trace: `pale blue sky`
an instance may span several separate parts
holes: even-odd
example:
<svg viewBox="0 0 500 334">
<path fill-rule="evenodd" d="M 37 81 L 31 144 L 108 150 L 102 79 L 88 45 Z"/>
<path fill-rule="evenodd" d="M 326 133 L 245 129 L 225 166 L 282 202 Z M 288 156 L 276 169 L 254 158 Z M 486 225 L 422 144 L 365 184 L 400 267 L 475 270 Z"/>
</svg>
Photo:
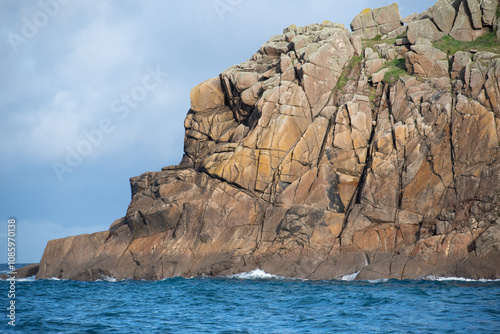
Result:
<svg viewBox="0 0 500 334">
<path fill-rule="evenodd" d="M 0 192 L 0 248 L 0 263 L 7 262 L 6 247 L 7 219 L 14 216 L 17 220 L 18 262 L 38 262 L 48 240 L 78 234 L 106 230 L 113 221 L 124 215 L 130 200 L 129 177 L 178 163 L 182 157 L 184 129 L 183 122 L 189 108 L 189 95 L 191 88 L 234 64 L 245 61 L 271 36 L 279 33 L 290 24 L 305 25 L 328 20 L 349 25 L 353 17 L 366 7 L 377 8 L 394 1 L 262 0 L 197 0 L 193 1 L 127 0 L 118 1 L 50 0 L 33 1 L 21 0 L 1 0 L 0 8 L 0 171 L 4 180 Z M 402 16 L 427 10 L 435 1 L 401 0 L 399 5 Z"/>
</svg>

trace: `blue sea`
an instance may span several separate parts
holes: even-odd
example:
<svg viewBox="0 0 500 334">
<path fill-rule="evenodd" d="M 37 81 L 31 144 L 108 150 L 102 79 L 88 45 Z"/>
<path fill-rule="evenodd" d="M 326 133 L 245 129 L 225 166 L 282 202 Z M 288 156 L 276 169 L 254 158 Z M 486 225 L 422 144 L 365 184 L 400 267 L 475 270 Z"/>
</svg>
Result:
<svg viewBox="0 0 500 334">
<path fill-rule="evenodd" d="M 315 281 L 292 279 L 275 276 L 257 270 L 252 272 L 227 277 L 205 278 L 175 278 L 158 281 L 117 281 L 111 278 L 93 282 L 85 282 L 51 279 L 47 280 L 19 279 L 16 283 L 16 315 L 15 327 L 8 325 L 9 281 L 0 280 L 0 301 L 3 313 L 0 325 L 0 333 L 500 333 L 500 281 L 474 281 L 462 279 L 427 278 L 418 280 L 398 281 L 393 280 L 361 281 L 352 280 L 355 276 L 346 276 L 343 280 Z"/>
</svg>

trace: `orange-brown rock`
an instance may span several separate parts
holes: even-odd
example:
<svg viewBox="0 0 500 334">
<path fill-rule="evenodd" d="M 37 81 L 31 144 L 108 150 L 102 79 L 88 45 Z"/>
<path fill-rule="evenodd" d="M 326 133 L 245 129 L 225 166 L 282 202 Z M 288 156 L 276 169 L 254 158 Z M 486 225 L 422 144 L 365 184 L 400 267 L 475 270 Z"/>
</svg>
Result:
<svg viewBox="0 0 500 334">
<path fill-rule="evenodd" d="M 411 46 L 411 52 L 407 52 L 405 55 L 406 59 L 406 64 L 409 74 L 413 74 L 419 77 L 435 77 L 433 78 L 448 77 L 449 65 L 447 54 L 433 47 L 430 41 L 421 38 L 414 43 L 416 44 Z"/>
<path fill-rule="evenodd" d="M 429 275 L 500 279 L 500 57 L 488 52 L 460 52 L 449 58 L 424 40 L 410 47 L 402 41 L 397 45 L 379 44 L 363 50 L 360 39 L 340 25 L 326 22 L 302 27 L 291 26 L 265 44 L 248 61 L 232 67 L 194 88 L 191 94 L 191 109 L 186 117 L 184 155 L 181 164 L 131 178 L 132 200 L 124 217 L 114 222 L 108 231 L 49 241 L 36 278 L 54 277 L 89 280 L 110 276 L 120 279 L 161 279 L 174 276 L 227 275 L 258 268 L 277 275 L 315 279 L 332 279 L 359 272 L 358 279 L 387 278 L 407 279 Z M 385 64 L 406 59 L 408 74 L 387 82 Z M 372 10 L 369 17 L 379 25 L 396 21 L 379 10 Z M 489 18 L 490 6 L 480 12 Z M 413 18 L 429 20 L 430 13 Z"/>
</svg>

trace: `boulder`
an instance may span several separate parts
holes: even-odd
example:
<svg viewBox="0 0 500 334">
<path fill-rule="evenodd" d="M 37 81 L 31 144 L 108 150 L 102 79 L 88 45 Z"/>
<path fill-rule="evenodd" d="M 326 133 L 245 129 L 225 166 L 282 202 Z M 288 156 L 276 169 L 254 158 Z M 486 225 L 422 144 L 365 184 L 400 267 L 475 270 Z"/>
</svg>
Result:
<svg viewBox="0 0 500 334">
<path fill-rule="evenodd" d="M 394 4 L 379 8 L 373 9 L 368 8 L 364 10 L 354 18 L 351 24 L 351 28 L 356 36 L 366 39 L 371 39 L 379 35 L 385 35 L 394 30 L 402 26 L 400 13 L 397 5 L 395 2 Z"/>
<path fill-rule="evenodd" d="M 481 0 L 480 5 L 482 13 L 482 20 L 485 26 L 492 26 L 494 23 L 496 17 L 496 13 L 499 5 L 499 1 L 495 0 Z"/>
<path fill-rule="evenodd" d="M 382 35 L 386 34 L 402 26 L 400 13 L 398 7 L 399 6 L 395 3 L 384 7 L 373 9 L 372 11 L 374 19 L 378 26 L 379 33 Z"/>
<path fill-rule="evenodd" d="M 430 12 L 431 12 L 433 20 L 437 27 L 447 36 L 452 29 L 456 14 L 455 10 L 448 0 L 438 0 L 435 5 L 430 8 Z"/>
<path fill-rule="evenodd" d="M 35 276 L 38 273 L 39 269 L 39 264 L 37 263 L 33 263 L 35 264 L 30 264 L 16 270 L 17 273 L 16 278 L 26 278 Z"/>
<path fill-rule="evenodd" d="M 482 18 L 482 11 L 480 5 L 480 0 L 466 0 L 467 5 L 469 12 L 470 17 L 472 24 L 472 28 L 475 29 L 480 29 L 483 27 Z"/>
<path fill-rule="evenodd" d="M 282 54 L 286 54 L 290 49 L 290 43 L 287 41 L 282 40 L 284 41 L 270 41 L 262 46 L 261 47 L 260 51 L 267 55 L 278 57 Z"/>
<path fill-rule="evenodd" d="M 385 59 L 380 58 L 379 53 L 375 52 L 371 48 L 367 47 L 365 50 L 365 70 L 367 75 L 369 76 L 379 71 L 382 67 L 385 61 Z"/>
<path fill-rule="evenodd" d="M 413 13 L 402 19 L 401 22 L 405 24 L 408 24 L 413 21 L 417 17 L 418 13 L 416 12 L 414 13 Z"/>
<path fill-rule="evenodd" d="M 424 20 L 414 21 L 409 23 L 408 28 L 408 32 L 407 37 L 411 44 L 415 44 L 419 38 L 423 38 L 427 39 L 431 41 L 435 41 L 440 39 L 445 36 L 430 19 L 422 19 Z"/>
<path fill-rule="evenodd" d="M 39 269 L 39 265 L 40 264 L 36 263 L 34 264 L 30 264 L 15 270 L 16 274 L 12 275 L 14 277 L 18 279 L 21 278 L 27 278 L 32 277 L 36 275 Z M 9 275 L 4 274 L 0 274 L 0 279 L 8 279 Z"/>
<path fill-rule="evenodd" d="M 352 22 L 351 23 L 351 29 L 354 31 L 361 30 L 367 28 L 374 27 L 378 24 L 374 20 L 371 8 L 367 8 L 362 11 L 356 16 L 354 18 Z"/>
<path fill-rule="evenodd" d="M 398 28 L 389 32 L 387 35 L 388 38 L 397 38 L 398 36 L 402 36 L 406 35 L 408 28 L 408 27 L 406 24 L 405 26 L 401 26 Z"/>
<path fill-rule="evenodd" d="M 452 29 L 449 34 L 450 36 L 459 41 L 472 41 L 485 34 L 487 32 L 483 29 L 475 30 L 471 23 L 471 17 L 468 16 L 467 2 L 463 0 L 460 4 L 459 10 Z"/>
<path fill-rule="evenodd" d="M 191 109 L 195 111 L 202 111 L 214 109 L 218 108 L 224 105 L 224 94 L 221 87 L 220 79 L 217 77 L 208 80 L 200 84 L 193 88 L 190 95 L 191 101 Z"/>
<path fill-rule="evenodd" d="M 429 10 L 421 13 L 417 14 L 413 20 L 414 21 L 420 21 L 426 19 L 431 19 L 432 21 L 432 14 Z"/>
<path fill-rule="evenodd" d="M 376 73 L 373 74 L 371 80 L 373 84 L 376 84 L 384 80 L 384 77 L 388 70 L 387 68 L 381 70 Z"/>
</svg>

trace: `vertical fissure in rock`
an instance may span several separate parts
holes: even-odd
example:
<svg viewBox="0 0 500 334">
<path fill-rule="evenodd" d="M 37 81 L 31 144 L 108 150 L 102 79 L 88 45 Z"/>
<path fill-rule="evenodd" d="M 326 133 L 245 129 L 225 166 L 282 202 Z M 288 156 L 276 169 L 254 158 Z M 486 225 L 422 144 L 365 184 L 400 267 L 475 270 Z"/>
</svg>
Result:
<svg viewBox="0 0 500 334">
<path fill-rule="evenodd" d="M 128 250 L 132 257 L 132 259 L 136 264 L 138 266 L 142 265 L 140 263 L 135 257 L 134 253 L 130 250 Z"/>
<path fill-rule="evenodd" d="M 219 77 L 220 82 L 221 86 L 224 96 L 224 103 L 229 107 L 230 107 L 233 112 L 235 111 L 231 108 L 229 88 L 230 87 L 227 87 L 226 81 L 223 74 L 220 74 Z M 235 118 L 236 120 L 236 117 Z"/>
<path fill-rule="evenodd" d="M 374 144 L 374 140 L 378 123 L 379 109 L 382 107 L 380 102 L 373 110 L 373 115 L 376 123 L 372 126 L 372 130 L 368 142 L 367 155 L 365 165 L 361 174 L 358 184 L 354 193 L 345 211 L 345 215 L 342 227 L 338 239 L 339 237 L 340 246 L 342 246 L 342 235 L 348 223 L 352 210 L 356 204 L 361 204 L 361 199 L 362 193 L 366 180 L 368 174 L 371 168 L 373 156 L 375 149 Z"/>
<path fill-rule="evenodd" d="M 452 173 L 453 181 L 453 188 L 455 192 L 456 196 L 457 195 L 456 183 L 456 178 L 455 163 L 456 165 L 455 156 L 455 150 L 453 142 L 453 114 L 455 111 L 457 101 L 457 97 L 455 95 L 452 99 L 451 113 L 449 123 L 449 127 L 450 149 L 450 156 Z"/>
<path fill-rule="evenodd" d="M 406 147 L 407 146 L 403 145 L 403 153 L 402 162 L 400 161 L 395 130 L 395 121 L 393 111 L 393 107 L 391 99 L 391 90 L 389 86 L 386 91 L 386 99 L 389 112 L 389 118 L 391 125 L 391 133 L 393 148 L 395 152 L 396 158 L 397 169 L 399 174 L 398 183 L 398 195 L 397 210 L 395 210 L 395 214 L 394 221 L 398 220 L 397 219 L 398 213 L 398 209 L 401 209 L 402 204 L 403 192 L 403 175 L 406 164 Z"/>
<path fill-rule="evenodd" d="M 404 176 L 407 172 L 406 155 L 407 157 L 406 146 L 407 145 L 403 145 L 403 164 L 400 171 L 399 180 L 399 186 L 398 205 L 398 209 L 402 209 L 402 202 L 404 194 Z M 396 210 L 397 214 L 398 210 Z"/>
<path fill-rule="evenodd" d="M 356 147 L 353 136 L 352 135 L 353 131 L 353 127 L 351 118 L 351 114 L 348 106 L 346 103 L 345 108 L 348 117 L 347 118 L 349 126 L 350 131 L 350 135 L 351 143 L 352 147 L 355 148 Z M 354 153 L 356 157 L 358 164 L 360 164 L 362 163 L 360 158 L 357 153 L 355 149 L 354 149 Z"/>
<path fill-rule="evenodd" d="M 322 158 L 324 154 L 328 139 L 331 130 L 332 131 L 333 131 L 333 127 L 338 111 L 338 107 L 336 111 L 329 121 L 324 137 L 322 143 L 318 157 L 316 165 L 318 167 Z M 333 132 L 332 134 L 332 138 L 334 136 Z"/>
<path fill-rule="evenodd" d="M 361 200 L 362 190 L 365 184 L 367 176 L 370 170 L 372 165 L 373 155 L 375 150 L 374 141 L 376 131 L 378 124 L 379 109 L 383 106 L 379 106 L 375 108 L 374 112 L 375 120 L 375 126 L 372 126 L 372 129 L 368 143 L 368 152 L 365 165 L 363 171 L 359 180 L 358 186 L 356 190 L 356 199 L 355 204 L 360 204 Z"/>
<path fill-rule="evenodd" d="M 292 59 L 292 66 L 294 69 L 295 76 L 298 82 L 298 85 L 302 87 L 303 87 L 302 77 L 300 72 L 300 68 L 295 66 L 295 63 L 293 57 Z M 301 66 L 301 63 L 297 54 L 296 50 L 294 49 L 293 51 L 295 55 L 295 59 Z"/>
<path fill-rule="evenodd" d="M 173 230 L 172 235 L 172 239 L 176 239 L 177 237 L 177 230 L 181 224 L 182 220 L 184 219 L 184 215 L 186 204 L 184 204 L 179 217 L 177 221 L 176 225 Z"/>
</svg>

